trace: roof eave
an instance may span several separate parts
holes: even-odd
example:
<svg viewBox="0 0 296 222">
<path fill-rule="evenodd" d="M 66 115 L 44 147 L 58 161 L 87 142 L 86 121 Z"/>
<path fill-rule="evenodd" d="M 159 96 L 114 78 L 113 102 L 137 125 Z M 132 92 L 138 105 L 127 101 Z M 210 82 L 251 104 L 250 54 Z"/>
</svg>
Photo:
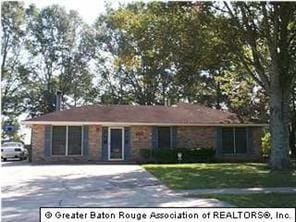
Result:
<svg viewBox="0 0 296 222">
<path fill-rule="evenodd" d="M 149 123 L 145 122 L 99 122 L 79 121 L 22 121 L 22 124 L 29 126 L 36 125 L 92 125 L 113 126 L 245 126 L 262 127 L 266 127 L 270 125 L 265 123 L 264 124 L 260 123 L 169 123 L 153 122 Z"/>
</svg>

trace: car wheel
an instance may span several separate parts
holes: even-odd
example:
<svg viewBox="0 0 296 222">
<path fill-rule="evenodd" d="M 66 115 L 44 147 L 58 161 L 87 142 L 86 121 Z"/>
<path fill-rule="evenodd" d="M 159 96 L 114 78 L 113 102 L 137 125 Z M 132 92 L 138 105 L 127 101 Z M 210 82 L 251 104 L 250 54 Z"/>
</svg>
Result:
<svg viewBox="0 0 296 222">
<path fill-rule="evenodd" d="M 7 159 L 6 158 L 2 158 L 2 159 L 4 163 Z"/>
</svg>

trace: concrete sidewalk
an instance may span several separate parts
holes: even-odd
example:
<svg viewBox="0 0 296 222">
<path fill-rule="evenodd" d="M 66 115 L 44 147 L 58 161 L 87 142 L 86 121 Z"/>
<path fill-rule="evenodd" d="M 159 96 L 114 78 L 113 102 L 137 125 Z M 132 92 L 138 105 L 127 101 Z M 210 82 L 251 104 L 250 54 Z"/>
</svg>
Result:
<svg viewBox="0 0 296 222">
<path fill-rule="evenodd" d="M 263 188 L 233 188 L 205 189 L 184 190 L 177 192 L 181 195 L 186 196 L 198 195 L 213 194 L 233 194 L 237 195 L 244 194 L 249 194 L 262 193 L 266 194 L 271 193 L 287 193 L 296 194 L 296 187 L 265 187 Z"/>
</svg>

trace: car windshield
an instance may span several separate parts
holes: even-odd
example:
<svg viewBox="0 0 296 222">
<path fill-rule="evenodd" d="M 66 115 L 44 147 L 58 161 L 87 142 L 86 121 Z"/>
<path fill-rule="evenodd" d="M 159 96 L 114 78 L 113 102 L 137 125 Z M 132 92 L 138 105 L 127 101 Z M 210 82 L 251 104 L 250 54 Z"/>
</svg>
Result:
<svg viewBox="0 0 296 222">
<path fill-rule="evenodd" d="M 2 144 L 2 147 L 22 147 L 22 144 L 20 143 L 6 143 Z"/>
</svg>

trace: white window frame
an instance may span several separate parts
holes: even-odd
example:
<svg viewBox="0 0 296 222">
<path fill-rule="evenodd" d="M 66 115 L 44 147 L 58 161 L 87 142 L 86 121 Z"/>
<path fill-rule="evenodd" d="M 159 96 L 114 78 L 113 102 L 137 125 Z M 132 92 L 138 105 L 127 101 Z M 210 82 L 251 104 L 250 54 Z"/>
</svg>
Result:
<svg viewBox="0 0 296 222">
<path fill-rule="evenodd" d="M 125 142 L 124 144 L 125 138 L 124 139 L 125 132 L 124 127 L 108 127 L 108 159 L 109 161 L 113 161 L 124 160 L 124 154 L 125 146 Z M 122 131 L 122 155 L 121 157 L 123 158 L 111 158 L 111 129 L 121 129 Z"/>
<path fill-rule="evenodd" d="M 71 125 L 63 126 L 61 127 L 66 127 L 65 145 L 65 155 L 57 154 L 59 155 L 53 154 L 52 143 L 53 145 L 53 127 L 57 126 L 61 126 L 59 125 L 55 125 L 51 126 L 51 156 L 57 157 L 74 156 L 83 156 L 83 137 L 84 127 L 82 126 L 78 126 L 81 127 L 81 153 L 79 154 L 73 154 L 69 155 L 68 139 L 69 135 L 68 136 L 69 132 L 69 127 L 71 127 Z M 76 124 L 75 126 L 77 126 Z"/>
</svg>

